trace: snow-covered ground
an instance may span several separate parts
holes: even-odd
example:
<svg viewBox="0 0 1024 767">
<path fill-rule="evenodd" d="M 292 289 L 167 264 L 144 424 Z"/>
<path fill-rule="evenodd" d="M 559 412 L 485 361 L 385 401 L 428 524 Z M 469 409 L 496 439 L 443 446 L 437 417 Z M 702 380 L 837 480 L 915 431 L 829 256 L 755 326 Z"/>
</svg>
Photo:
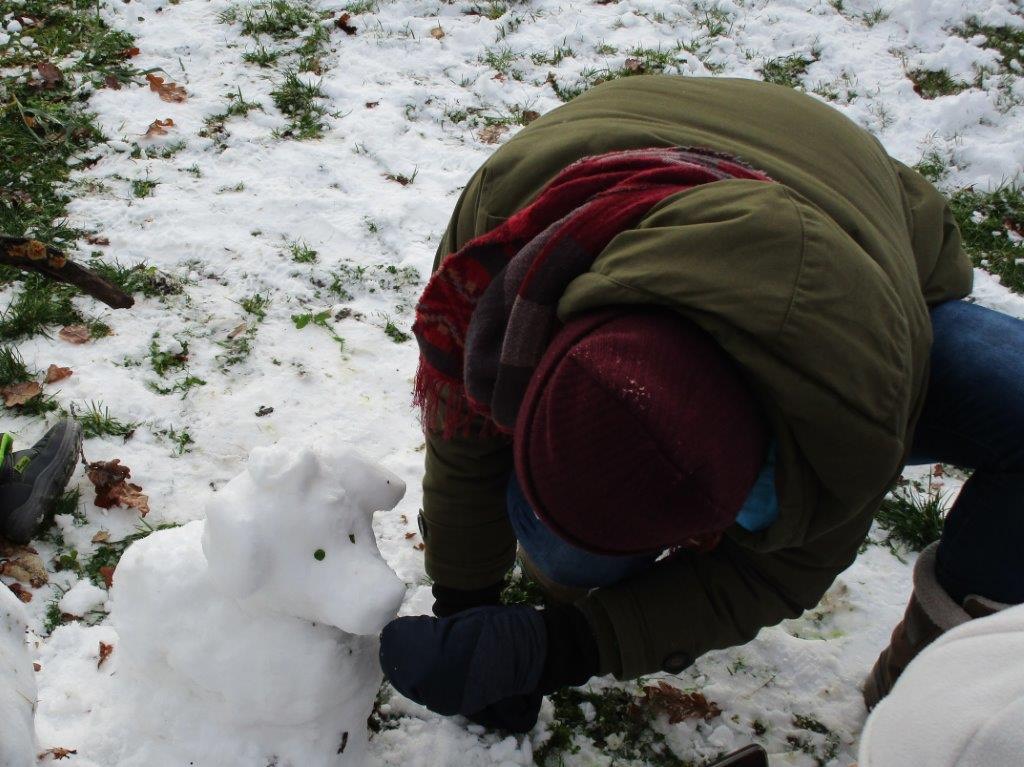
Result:
<svg viewBox="0 0 1024 767">
<path fill-rule="evenodd" d="M 102 7 L 104 18 L 136 36 L 138 68 L 160 68 L 189 93 L 184 103 L 163 102 L 149 87 L 98 90 L 89 102 L 110 142 L 96 163 L 78 173 L 72 221 L 110 240 L 98 249 L 106 260 L 153 265 L 185 283 L 183 293 L 143 299 L 129 311 L 110 311 L 83 297 L 77 305 L 113 328 L 109 337 L 78 346 L 40 336 L 18 344 L 25 361 L 39 370 L 53 363 L 74 369 L 55 396 L 66 407 L 101 401 L 119 420 L 139 422 L 132 439 L 90 438 L 84 448 L 89 461 L 120 458 L 150 498 L 150 523 L 199 520 L 206 497 L 240 472 L 250 449 L 284 440 L 312 444 L 351 442 L 405 480 L 409 493 L 394 511 L 378 514 L 375 527 L 384 557 L 408 587 L 403 613 L 429 611 L 417 520 L 424 443 L 409 403 L 416 345 L 403 337 L 452 206 L 469 175 L 518 127 L 484 128 L 510 115 L 551 110 L 561 103 L 547 77 L 569 87 L 589 70 L 622 67 L 634 48 L 677 52 L 673 74 L 755 77 L 765 62 L 798 53 L 809 59 L 802 83 L 877 135 L 894 156 L 911 164 L 935 154 L 951 167 L 946 184 L 984 188 L 1015 177 L 1024 165 L 1024 91 L 1018 72 L 1000 83 L 926 101 L 916 94 L 906 70 L 941 69 L 972 83 L 976 66 L 994 66 L 997 54 L 949 31 L 971 15 L 987 23 L 1021 25 L 1020 6 L 1010 0 L 698 2 L 528 0 L 491 19 L 500 4 L 399 0 L 350 16 L 351 36 L 327 21 L 331 39 L 319 79 L 330 109 L 323 138 L 302 142 L 275 137 L 287 124 L 270 97 L 282 74 L 242 61 L 257 45 L 224 17 L 230 0 L 118 0 Z M 851 765 L 865 714 L 858 687 L 908 598 L 911 557 L 902 562 L 883 547 L 872 545 L 833 587 L 817 611 L 761 633 L 750 645 L 701 658 L 675 682 L 702 690 L 724 713 L 709 723 L 657 724 L 679 758 L 696 760 L 758 739 L 773 753 L 773 765 Z M 114 626 L 69 622 L 46 636 L 42 624 L 49 595 L 44 587 L 27 607 L 37 637 L 40 746 L 79 749 L 66 764 L 111 766 L 138 758 L 139 748 L 104 711 L 119 640 Z M 504 738 L 443 718 L 395 697 L 390 713 L 406 715 L 371 740 L 369 762 L 381 765 L 527 765 L 554 713 L 546 703 L 538 727 L 526 737 Z M 91 486 L 80 470 L 71 484 L 81 488 L 87 524 L 58 517 L 66 542 L 85 556 L 102 530 L 114 541 L 136 529 L 135 510 L 94 508 Z M 976 297 L 988 305 L 1024 318 L 1024 301 L 978 271 Z M 203 137 L 204 119 L 224 112 L 233 94 L 262 107 L 226 120 L 224 133 Z M 155 350 L 187 353 L 187 366 L 159 376 L 151 363 Z M 151 767 L 177 767 L 180 743 L 145 752 Z M 42 434 L 42 421 L 4 419 L 23 445 Z M 565 765 L 608 765 L 600 749 L 584 745 Z M 151 122 L 173 119 L 166 136 L 143 138 Z M 97 668 L 99 642 L 114 645 L 112 660 Z M 52 577 L 54 588 L 72 587 L 76 577 L 64 571 Z M 133 193 L 133 180 L 156 182 L 149 197 Z M 794 726 L 804 717 L 824 724 L 827 734 Z M 255 295 L 269 300 L 263 318 L 250 309 Z M 324 0 L 313 7 L 338 14 L 345 4 Z M 95 603 L 95 594 L 79 587 L 77 599 Z M 178 382 L 184 391 L 159 394 Z"/>
</svg>

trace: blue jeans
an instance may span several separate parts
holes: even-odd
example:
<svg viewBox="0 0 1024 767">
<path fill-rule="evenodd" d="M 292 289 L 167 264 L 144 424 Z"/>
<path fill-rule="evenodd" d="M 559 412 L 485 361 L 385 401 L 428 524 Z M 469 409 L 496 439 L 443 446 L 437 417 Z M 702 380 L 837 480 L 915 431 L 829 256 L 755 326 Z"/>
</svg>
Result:
<svg viewBox="0 0 1024 767">
<path fill-rule="evenodd" d="M 963 301 L 950 301 L 931 309 L 934 342 L 931 355 L 931 376 L 923 412 L 915 432 L 909 464 L 948 463 L 975 471 L 950 510 L 937 554 L 937 577 L 950 596 L 961 601 L 970 593 L 1003 602 L 1024 603 L 1024 321 Z M 594 588 L 613 584 L 652 566 L 657 556 L 607 556 L 592 554 L 562 541 L 536 517 L 513 474 L 508 490 L 509 518 L 520 544 L 535 565 L 554 581 L 567 586 Z"/>
</svg>

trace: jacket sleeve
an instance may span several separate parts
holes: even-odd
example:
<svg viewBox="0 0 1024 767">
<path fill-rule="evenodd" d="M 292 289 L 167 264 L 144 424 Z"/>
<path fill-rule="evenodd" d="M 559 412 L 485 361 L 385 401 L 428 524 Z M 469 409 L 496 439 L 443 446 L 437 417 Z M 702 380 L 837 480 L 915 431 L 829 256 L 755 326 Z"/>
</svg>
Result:
<svg viewBox="0 0 1024 767">
<path fill-rule="evenodd" d="M 511 445 L 505 436 L 458 436 L 447 439 L 429 427 L 425 434 L 425 465 L 421 527 L 424 539 L 426 572 L 437 583 L 450 588 L 465 590 L 484 588 L 501 580 L 514 563 L 516 540 L 507 517 L 506 490 L 513 465 Z M 457 204 L 437 252 L 434 271 L 445 256 L 457 250 L 476 235 L 481 225 L 486 225 L 486 216 L 481 211 L 479 202 L 485 168 L 471 178 Z M 470 435 L 480 431 L 471 427 Z"/>
<path fill-rule="evenodd" d="M 918 172 L 898 161 L 892 161 L 901 183 L 911 231 L 912 246 L 917 257 L 919 279 L 924 297 L 929 306 L 946 301 L 965 297 L 971 292 L 973 284 L 973 268 L 961 245 L 961 236 L 947 199 Z"/>
<path fill-rule="evenodd" d="M 590 621 L 600 649 L 600 671 L 624 680 L 661 670 L 677 673 L 708 651 L 744 644 L 754 638 L 763 627 L 771 626 L 814 607 L 839 574 L 852 563 L 871 524 L 871 514 L 866 512 L 823 536 L 811 545 L 762 554 L 743 548 L 726 537 L 716 550 L 705 555 L 687 552 L 662 560 L 646 573 L 614 586 L 595 590 L 577 604 Z"/>
</svg>

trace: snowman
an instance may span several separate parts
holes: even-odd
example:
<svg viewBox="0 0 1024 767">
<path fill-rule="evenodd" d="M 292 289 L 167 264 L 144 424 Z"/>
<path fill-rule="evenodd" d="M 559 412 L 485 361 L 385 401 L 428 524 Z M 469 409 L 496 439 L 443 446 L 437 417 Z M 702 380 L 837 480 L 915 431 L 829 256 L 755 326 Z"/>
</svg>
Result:
<svg viewBox="0 0 1024 767">
<path fill-rule="evenodd" d="M 244 472 L 206 500 L 206 519 L 153 534 L 130 547 L 118 566 L 112 591 L 112 622 L 120 638 L 116 656 L 118 684 L 150 690 L 149 703 L 136 713 L 133 725 L 195 765 L 258 764 L 351 767 L 362 763 L 367 747 L 366 723 L 382 678 L 377 657 L 379 631 L 398 611 L 405 587 L 381 557 L 372 528 L 372 512 L 393 509 L 405 493 L 404 481 L 349 449 L 298 449 L 276 446 L 254 449 Z"/>
</svg>

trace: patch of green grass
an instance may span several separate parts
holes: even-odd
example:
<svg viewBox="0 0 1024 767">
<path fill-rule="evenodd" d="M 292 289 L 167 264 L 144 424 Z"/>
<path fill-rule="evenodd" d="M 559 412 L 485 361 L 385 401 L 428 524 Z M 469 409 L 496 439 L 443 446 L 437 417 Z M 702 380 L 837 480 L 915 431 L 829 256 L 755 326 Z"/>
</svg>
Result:
<svg viewBox="0 0 1024 767">
<path fill-rule="evenodd" d="M 86 410 L 81 412 L 72 411 L 72 416 L 82 425 L 84 434 L 86 438 L 107 436 L 120 437 L 128 440 L 139 425 L 138 421 L 125 423 L 110 415 L 109 409 L 101 403 L 91 402 Z"/>
<path fill-rule="evenodd" d="M 266 318 L 266 312 L 271 302 L 269 297 L 260 293 L 256 293 L 251 296 L 242 299 L 239 304 L 246 313 L 255 316 L 259 322 Z"/>
<path fill-rule="evenodd" d="M 503 605 L 520 605 L 543 606 L 547 601 L 544 593 L 540 586 L 523 572 L 521 567 L 517 562 L 516 566 L 506 574 L 503 589 L 500 596 L 500 600 Z"/>
<path fill-rule="evenodd" d="M 363 265 L 345 261 L 332 274 L 332 282 L 326 289 L 334 296 L 344 302 L 351 301 L 357 293 L 392 293 L 398 295 L 403 301 L 395 308 L 400 312 L 405 310 L 407 301 L 412 301 L 420 286 L 421 277 L 416 267 L 399 267 L 391 264 Z"/>
<path fill-rule="evenodd" d="M 1004 286 L 1019 294 L 1024 294 L 1024 245 L 1020 242 L 1024 234 L 1024 188 L 1016 184 L 1009 184 L 987 192 L 965 189 L 954 194 L 949 201 L 962 236 L 964 248 L 974 264 L 998 276 Z"/>
<path fill-rule="evenodd" d="M 319 11 L 307 0 L 264 0 L 248 7 L 234 6 L 221 14 L 221 22 L 231 24 L 241 22 L 241 33 L 257 41 L 257 46 L 243 54 L 244 61 L 266 68 L 282 67 L 283 73 L 271 93 L 275 106 L 290 120 L 286 129 L 275 131 L 276 138 L 316 139 L 327 129 L 322 119 L 330 113 L 320 102 L 327 98 L 317 85 L 297 78 L 300 72 L 322 73 L 322 58 L 330 44 L 330 30 L 324 23 L 332 14 L 328 11 Z M 218 128 L 222 130 L 225 117 L 208 126 L 207 130 L 215 134 Z M 266 47 L 264 40 L 269 38 L 278 44 L 272 48 Z"/>
<path fill-rule="evenodd" d="M 353 15 L 357 15 L 376 12 L 378 5 L 378 0 L 356 0 L 355 2 L 351 2 L 342 7 L 342 11 Z"/>
<path fill-rule="evenodd" d="M 303 240 L 297 240 L 289 244 L 288 249 L 293 261 L 299 263 L 316 263 L 318 256 L 318 252 L 310 247 Z"/>
<path fill-rule="evenodd" d="M 55 585 L 53 598 L 48 602 L 44 613 L 43 626 L 44 633 L 47 635 L 52 634 L 55 629 L 63 624 L 63 616 L 59 607 L 59 602 L 67 590 L 56 586 Z"/>
<path fill-rule="evenodd" d="M 384 330 L 385 333 L 394 343 L 399 344 L 403 343 L 411 339 L 411 336 L 398 328 L 391 320 L 387 320 Z"/>
<path fill-rule="evenodd" d="M 145 198 L 151 196 L 160 182 L 152 180 L 148 178 L 142 179 L 136 179 L 131 181 L 131 186 L 132 196 L 136 198 Z"/>
<path fill-rule="evenodd" d="M 104 0 L 26 0 L 17 5 L 16 13 L 40 22 L 19 34 L 36 40 L 36 48 L 13 45 L 6 46 L 0 64 L 0 103 L 0 155 L 5 159 L 0 165 L 0 231 L 16 236 L 30 235 L 65 249 L 71 248 L 82 232 L 67 222 L 65 214 L 70 197 L 67 184 L 73 165 L 70 160 L 83 157 L 104 138 L 87 107 L 88 92 L 80 87 L 86 82 L 102 88 L 106 79 L 116 84 L 137 80 L 143 73 L 135 68 L 126 52 L 135 44 L 130 34 L 108 28 L 97 10 Z M 58 64 L 62 78 L 50 87 L 35 87 L 38 78 L 21 77 L 22 72 L 45 60 Z"/>
<path fill-rule="evenodd" d="M 694 4 L 695 22 L 697 28 L 702 29 L 708 38 L 718 38 L 730 33 L 735 19 L 731 13 L 716 2 L 709 2 L 701 1 Z"/>
<path fill-rule="evenodd" d="M 149 352 L 151 367 L 159 376 L 164 377 L 169 371 L 181 369 L 186 366 L 188 358 L 188 342 L 178 342 L 179 348 L 161 349 L 157 343 L 160 333 L 155 333 L 151 341 Z"/>
<path fill-rule="evenodd" d="M 867 28 L 871 28 L 889 19 L 891 15 L 891 13 L 880 8 L 875 9 L 861 14 L 861 19 Z"/>
<path fill-rule="evenodd" d="M 389 703 L 393 693 L 393 689 L 387 680 L 383 680 L 375 697 L 375 702 L 367 722 L 369 734 L 371 740 L 380 732 L 397 729 L 403 716 L 393 711 Z"/>
<path fill-rule="evenodd" d="M 816 719 L 810 716 L 796 715 L 791 722 L 796 729 L 809 733 L 809 735 L 791 735 L 787 737 L 787 741 L 793 750 L 804 753 L 813 758 L 819 767 L 824 767 L 832 762 L 837 756 L 842 744 L 840 736 Z"/>
<path fill-rule="evenodd" d="M 191 445 L 195 445 L 195 440 L 187 430 L 183 429 L 179 430 L 173 427 L 161 430 L 155 433 L 170 440 L 175 448 L 175 454 L 180 456 L 192 451 Z"/>
<path fill-rule="evenodd" d="M 295 52 L 298 57 L 298 70 L 305 72 L 311 72 L 322 75 L 321 57 L 327 49 L 330 38 L 330 33 L 326 27 L 318 24 L 310 34 L 303 39 L 300 45 L 296 48 Z"/>
<path fill-rule="evenodd" d="M 255 101 L 247 101 L 238 87 L 236 91 L 225 94 L 226 106 L 223 111 L 205 118 L 204 127 L 200 132 L 201 137 L 213 138 L 221 144 L 227 134 L 226 126 L 229 120 L 234 117 L 245 117 L 254 110 L 262 111 L 262 104 Z"/>
<path fill-rule="evenodd" d="M 758 71 L 764 81 L 797 89 L 802 88 L 802 78 L 807 72 L 808 67 L 817 60 L 818 56 L 813 53 L 809 55 L 797 54 L 767 60 Z"/>
<path fill-rule="evenodd" d="M 575 52 L 571 46 L 564 42 L 560 45 L 556 45 L 550 53 L 544 52 L 533 53 L 529 56 L 535 65 L 547 65 L 556 66 L 562 61 L 567 58 L 571 58 L 575 56 Z"/>
<path fill-rule="evenodd" d="M 253 64 L 263 68 L 269 68 L 275 65 L 284 54 L 284 51 L 277 49 L 269 49 L 261 44 L 254 48 L 243 53 L 242 59 L 247 63 Z"/>
<path fill-rule="evenodd" d="M 292 315 L 292 321 L 296 328 L 301 330 L 311 324 L 324 328 L 340 348 L 344 352 L 345 345 L 345 341 L 334 329 L 330 322 L 331 313 L 328 309 L 317 313 L 310 312 L 297 314 Z"/>
<path fill-rule="evenodd" d="M 565 756 L 580 752 L 579 741 L 588 740 L 602 753 L 610 758 L 610 764 L 642 764 L 646 767 L 692 767 L 692 763 L 680 759 L 669 747 L 664 734 L 652 729 L 649 713 L 642 704 L 643 699 L 622 688 L 610 687 L 599 692 L 572 688 L 558 691 L 549 696 L 554 708 L 554 718 L 548 726 L 549 737 L 534 750 L 534 763 L 540 767 L 562 767 Z"/>
<path fill-rule="evenodd" d="M 29 370 L 17 348 L 11 345 L 1 345 L 0 350 L 0 387 L 4 387 L 18 383 L 26 382 L 35 378 L 36 373 Z"/>
<path fill-rule="evenodd" d="M 403 186 L 408 186 L 414 182 L 418 174 L 418 168 L 414 168 L 413 172 L 409 175 L 402 173 L 391 173 L 385 174 L 385 178 L 391 181 L 393 181 Z"/>
<path fill-rule="evenodd" d="M 683 59 L 681 52 L 694 52 L 695 47 L 680 44 L 666 48 L 655 48 L 635 47 L 628 50 L 625 61 L 621 66 L 612 68 L 585 68 L 574 81 L 567 83 L 560 82 L 553 73 L 549 74 L 547 80 L 560 100 L 567 102 L 594 86 L 609 81 L 637 75 L 678 73 Z"/>
<path fill-rule="evenodd" d="M 523 58 L 523 54 L 515 51 L 510 46 L 501 46 L 493 48 L 487 48 L 480 60 L 501 75 L 510 77 L 517 81 L 523 79 L 523 72 L 514 66 Z"/>
<path fill-rule="evenodd" d="M 238 302 L 244 312 L 255 319 L 244 323 L 241 332 L 235 331 L 226 339 L 217 342 L 225 351 L 218 355 L 217 359 L 223 372 L 227 372 L 228 368 L 240 363 L 250 356 L 258 329 L 258 325 L 265 319 L 267 309 L 271 303 L 270 298 L 259 293 L 255 293 L 251 296 L 245 297 Z"/>
<path fill-rule="evenodd" d="M 322 103 L 327 97 L 320 87 L 319 83 L 311 83 L 299 78 L 298 72 L 292 71 L 287 73 L 284 78 L 271 93 L 275 106 L 289 119 L 287 128 L 276 133 L 281 137 L 295 138 L 300 140 L 318 138 L 326 131 L 327 126 L 324 120 L 328 113 L 327 108 Z"/>
<path fill-rule="evenodd" d="M 913 551 L 919 551 L 940 538 L 946 514 L 945 497 L 933 483 L 930 474 L 927 483 L 901 481 L 884 500 L 876 516 L 876 520 L 881 528 L 887 532 L 886 542 L 895 553 L 897 545 Z"/>
<path fill-rule="evenodd" d="M 81 565 L 78 570 L 79 574 L 90 579 L 94 585 L 102 587 L 106 586 L 101 570 L 106 567 L 116 568 L 124 552 L 131 544 L 144 538 L 155 532 L 179 527 L 178 523 L 164 523 L 154 526 L 144 519 L 140 519 L 135 532 L 117 541 L 110 541 L 99 544 L 94 552 Z"/>
<path fill-rule="evenodd" d="M 934 184 L 939 183 L 945 179 L 949 172 L 949 164 L 948 159 L 936 151 L 932 150 L 925 153 L 922 158 L 914 167 L 921 175 Z"/>
<path fill-rule="evenodd" d="M 467 9 L 463 13 L 467 15 L 481 16 L 490 20 L 497 20 L 509 12 L 509 3 L 498 0 L 487 0 L 487 2 L 481 3 L 474 3 Z"/>
<path fill-rule="evenodd" d="M 81 495 L 79 490 L 75 488 L 62 494 L 50 510 L 44 517 L 39 527 L 41 533 L 39 537 L 59 545 L 63 543 L 63 537 L 55 538 L 54 533 L 59 535 L 59 530 L 55 528 L 50 532 L 56 516 L 67 515 L 72 516 L 73 524 L 77 527 L 82 527 L 88 523 L 87 517 L 81 506 Z"/>
<path fill-rule="evenodd" d="M 52 327 L 84 323 L 82 315 L 72 303 L 72 298 L 77 292 L 75 288 L 49 279 L 37 273 L 18 274 L 21 284 L 19 291 L 9 306 L 0 316 L 0 340 L 11 340 L 39 335 L 47 335 Z"/>
<path fill-rule="evenodd" d="M 997 51 L 1000 55 L 1000 65 L 1003 70 L 1019 74 L 1024 70 L 1024 27 L 999 26 L 983 25 L 976 18 L 970 20 L 960 28 L 956 30 L 957 34 L 967 39 L 979 36 L 983 38 L 980 46 Z"/>
<path fill-rule="evenodd" d="M 954 79 L 946 69 L 937 70 L 915 69 L 907 72 L 907 76 L 913 84 L 914 91 L 924 99 L 929 100 L 948 95 L 953 95 L 961 92 L 969 87 L 967 83 Z"/>
<path fill-rule="evenodd" d="M 22 358 L 17 348 L 11 345 L 2 345 L 0 349 L 0 388 L 15 384 L 31 381 L 36 379 L 38 375 L 37 371 L 30 370 Z M 48 395 L 41 393 L 21 405 L 5 408 L 23 416 L 42 416 L 58 408 L 57 403 Z"/>
<path fill-rule="evenodd" d="M 181 399 L 185 399 L 188 393 L 194 388 L 206 385 L 206 381 L 196 376 L 187 374 L 167 388 L 155 382 L 148 382 L 147 387 L 156 393 L 163 395 L 167 395 L 177 393 L 181 393 Z"/>
<path fill-rule="evenodd" d="M 161 271 L 154 266 L 147 266 L 143 261 L 128 267 L 117 262 L 107 262 L 100 259 L 92 259 L 89 264 L 90 268 L 128 294 L 140 294 L 146 297 L 160 297 L 179 294 L 184 290 L 181 281 Z"/>
<path fill-rule="evenodd" d="M 296 37 L 303 30 L 318 21 L 318 16 L 308 3 L 285 0 L 265 0 L 248 7 L 240 8 L 236 7 L 230 10 L 231 16 L 222 18 L 230 23 L 240 19 L 242 33 L 252 37 L 265 35 L 277 40 L 284 40 Z"/>
</svg>

